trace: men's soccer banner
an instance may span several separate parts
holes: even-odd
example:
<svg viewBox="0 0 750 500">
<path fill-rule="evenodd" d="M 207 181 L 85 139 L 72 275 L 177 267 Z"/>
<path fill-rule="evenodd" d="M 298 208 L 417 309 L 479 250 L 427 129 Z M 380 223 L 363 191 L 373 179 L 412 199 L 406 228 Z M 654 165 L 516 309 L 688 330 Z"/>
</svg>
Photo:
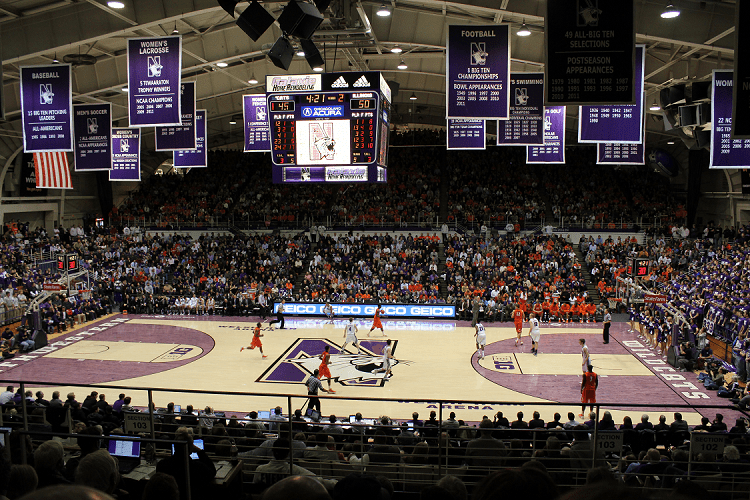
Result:
<svg viewBox="0 0 750 500">
<path fill-rule="evenodd" d="M 482 150 L 486 149 L 485 132 L 485 120 L 465 119 L 448 119 L 447 132 L 447 150 Z"/>
<path fill-rule="evenodd" d="M 167 36 L 163 37 L 141 38 L 127 39 L 129 120 L 131 127 L 182 125 L 181 112 L 181 36 Z"/>
<path fill-rule="evenodd" d="M 621 143 L 643 143 L 644 111 L 643 101 L 644 93 L 644 79 L 645 45 L 636 45 L 635 83 L 636 91 L 636 105 L 579 106 L 579 118 L 578 143 L 588 143 L 614 142 Z"/>
<path fill-rule="evenodd" d="M 544 141 L 543 128 L 544 106 L 544 73 L 511 73 L 511 81 L 510 85 L 511 101 L 508 120 L 498 120 L 497 145 L 541 145 Z"/>
<path fill-rule="evenodd" d="M 57 64 L 48 66 L 29 66 L 20 68 L 20 89 L 24 152 L 73 151 L 72 89 L 71 84 L 71 66 L 67 64 Z"/>
<path fill-rule="evenodd" d="M 447 48 L 447 75 L 446 80 L 447 118 L 507 119 L 510 94 L 510 32 L 509 25 L 450 25 L 448 33 Z"/>
<path fill-rule="evenodd" d="M 544 144 L 537 146 L 527 146 L 527 163 L 558 164 L 565 163 L 565 106 L 547 106 L 544 111 Z"/>
<path fill-rule="evenodd" d="M 112 168 L 109 172 L 109 181 L 140 181 L 140 129 L 136 128 L 112 128 Z"/>
<path fill-rule="evenodd" d="M 714 70 L 713 74 L 711 143 L 710 162 L 709 168 L 744 168 L 750 165 L 750 139 L 732 139 L 731 134 L 732 122 L 733 74 L 732 70 Z"/>
<path fill-rule="evenodd" d="M 630 144 L 622 143 L 597 143 L 597 164 L 626 164 L 641 165 L 645 164 L 645 151 L 643 143 Z"/>
<path fill-rule="evenodd" d="M 74 168 L 76 172 L 87 171 L 99 171 L 110 170 L 112 165 L 111 138 L 111 104 L 79 104 L 73 106 L 75 143 Z"/>
<path fill-rule="evenodd" d="M 197 148 L 194 150 L 182 150 L 174 151 L 173 156 L 174 168 L 193 167 L 207 167 L 207 154 L 205 145 L 206 137 L 206 110 L 196 110 L 196 122 Z"/>
<path fill-rule="evenodd" d="M 178 126 L 160 127 L 155 127 L 155 137 L 156 151 L 168 151 L 196 149 L 196 143 L 195 114 L 196 106 L 195 82 L 182 82 L 181 87 L 181 109 L 182 125 Z"/>
<path fill-rule="evenodd" d="M 244 152 L 263 151 L 271 151 L 270 136 L 270 128 L 267 110 L 267 103 L 265 94 L 258 94 L 256 95 L 243 95 L 243 112 L 244 134 L 245 143 Z"/>
</svg>

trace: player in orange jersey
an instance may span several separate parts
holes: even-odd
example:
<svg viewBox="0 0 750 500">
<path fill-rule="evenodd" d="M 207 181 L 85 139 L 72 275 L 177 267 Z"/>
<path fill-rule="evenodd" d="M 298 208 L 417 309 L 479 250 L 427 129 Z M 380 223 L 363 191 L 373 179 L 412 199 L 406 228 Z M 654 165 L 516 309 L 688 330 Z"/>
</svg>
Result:
<svg viewBox="0 0 750 500">
<path fill-rule="evenodd" d="M 548 298 L 544 298 L 546 299 L 542 302 L 542 309 L 543 313 L 541 318 L 543 323 L 547 323 L 551 320 L 550 319 L 551 304 Z"/>
<path fill-rule="evenodd" d="M 250 346 L 240 348 L 240 352 L 247 348 L 251 350 L 257 347 L 261 353 L 263 359 L 268 357 L 263 354 L 262 344 L 260 339 L 263 335 L 260 333 L 261 329 L 261 323 L 259 322 L 254 329 L 253 338 Z"/>
<path fill-rule="evenodd" d="M 551 303 L 549 315 L 550 315 L 550 321 L 551 321 L 553 317 L 556 321 L 559 320 L 559 305 L 557 299 L 553 299 L 552 303 Z"/>
<path fill-rule="evenodd" d="M 380 319 L 380 315 L 382 311 L 381 305 L 378 303 L 373 320 L 372 326 L 370 330 L 367 335 L 370 336 L 370 334 L 374 329 L 379 328 L 383 334 L 383 336 L 386 336 Z"/>
<path fill-rule="evenodd" d="M 581 323 L 583 322 L 579 304 L 577 302 L 571 305 L 570 313 L 572 321 L 575 321 L 574 317 L 578 316 Z"/>
<path fill-rule="evenodd" d="M 518 346 L 520 341 L 520 345 L 523 345 L 523 343 L 520 339 L 522 334 L 524 314 L 524 312 L 517 303 L 513 313 L 512 311 L 512 316 L 516 330 L 517 336 L 516 342 L 516 346 Z"/>
<path fill-rule="evenodd" d="M 318 357 L 321 359 L 321 363 L 319 367 L 319 373 L 321 382 L 324 378 L 328 378 L 328 392 L 335 393 L 336 391 L 331 388 L 331 374 L 328 366 L 330 362 L 330 346 L 327 345 L 324 350 L 324 352 Z"/>
<path fill-rule="evenodd" d="M 561 315 L 561 322 L 570 322 L 571 307 L 569 303 L 568 302 L 564 302 L 560 307 Z"/>
</svg>

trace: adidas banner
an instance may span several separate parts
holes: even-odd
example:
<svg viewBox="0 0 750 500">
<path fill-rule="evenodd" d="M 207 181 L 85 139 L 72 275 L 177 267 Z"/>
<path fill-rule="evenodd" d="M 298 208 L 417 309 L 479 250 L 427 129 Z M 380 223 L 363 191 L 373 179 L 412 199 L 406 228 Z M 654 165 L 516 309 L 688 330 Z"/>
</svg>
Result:
<svg viewBox="0 0 750 500">
<path fill-rule="evenodd" d="M 269 120 L 267 110 L 267 103 L 265 94 L 259 94 L 255 95 L 243 95 L 243 102 L 244 141 L 244 152 L 263 151 L 271 151 L 270 138 L 270 131 Z"/>
<path fill-rule="evenodd" d="M 79 104 L 74 106 L 74 124 L 75 144 L 74 167 L 76 172 L 87 171 L 99 171 L 110 170 L 112 165 L 111 144 L 111 104 Z"/>
<path fill-rule="evenodd" d="M 140 129 L 136 128 L 112 128 L 112 168 L 109 172 L 109 181 L 140 181 Z"/>
<path fill-rule="evenodd" d="M 193 150 L 182 150 L 174 151 L 173 156 L 173 163 L 175 168 L 192 167 L 207 167 L 207 155 L 205 146 L 206 134 L 206 110 L 197 110 L 195 115 L 196 119 L 197 148 Z"/>
<path fill-rule="evenodd" d="M 348 72 L 346 73 L 328 73 L 320 75 L 322 78 L 322 90 L 376 90 L 380 88 L 380 74 L 377 72 Z"/>
<path fill-rule="evenodd" d="M 71 66 L 67 64 L 57 64 L 48 66 L 29 66 L 20 68 L 20 89 L 24 152 L 73 151 L 72 95 L 71 90 Z"/>
<path fill-rule="evenodd" d="M 128 94 L 130 127 L 136 127 L 182 125 L 181 108 L 181 63 L 182 45 L 180 36 L 167 36 L 161 37 L 128 39 L 127 50 L 128 72 Z"/>
<path fill-rule="evenodd" d="M 195 82 L 183 82 L 181 85 L 181 110 L 182 122 L 181 126 L 155 127 L 155 137 L 156 151 L 192 150 L 196 148 L 196 136 L 195 117 L 196 103 Z"/>
</svg>

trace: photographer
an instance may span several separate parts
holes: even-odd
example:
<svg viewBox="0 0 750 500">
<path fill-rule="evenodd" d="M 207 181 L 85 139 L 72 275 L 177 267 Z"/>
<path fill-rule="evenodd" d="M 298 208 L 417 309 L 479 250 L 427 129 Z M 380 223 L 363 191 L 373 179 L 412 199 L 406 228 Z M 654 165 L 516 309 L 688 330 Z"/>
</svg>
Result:
<svg viewBox="0 0 750 500">
<path fill-rule="evenodd" d="M 708 343 L 706 343 L 699 353 L 698 358 L 694 365 L 694 369 L 703 370 L 706 366 L 706 365 L 711 359 L 713 355 L 713 352 Z"/>
<path fill-rule="evenodd" d="M 692 371 L 694 364 L 694 353 L 692 344 L 689 342 L 684 342 L 680 344 L 680 354 L 676 361 L 676 367 L 681 371 Z"/>
</svg>

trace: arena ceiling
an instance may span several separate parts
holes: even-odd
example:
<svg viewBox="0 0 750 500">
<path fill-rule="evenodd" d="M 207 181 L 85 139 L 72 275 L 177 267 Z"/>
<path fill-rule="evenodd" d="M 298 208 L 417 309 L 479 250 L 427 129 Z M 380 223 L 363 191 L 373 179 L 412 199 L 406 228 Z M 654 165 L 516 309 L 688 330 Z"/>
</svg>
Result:
<svg viewBox="0 0 750 500">
<path fill-rule="evenodd" d="M 6 121 L 0 124 L 0 155 L 7 157 L 21 145 L 19 66 L 46 64 L 68 55 L 92 55 L 96 63 L 76 66 L 73 71 L 74 103 L 111 102 L 117 126 L 127 126 L 126 87 L 126 38 L 170 34 L 177 30 L 183 37 L 183 78 L 197 82 L 198 107 L 208 111 L 209 148 L 241 142 L 241 120 L 235 125 L 230 124 L 233 115 L 241 115 L 241 95 L 264 92 L 263 75 L 281 73 L 265 56 L 265 51 L 281 33 L 276 23 L 256 43 L 243 33 L 216 0 L 122 0 L 126 8 L 118 10 L 108 7 L 106 0 L 0 0 L 0 40 L 2 51 Z M 445 125 L 445 41 L 448 24 L 511 23 L 512 27 L 512 71 L 537 71 L 543 68 L 544 53 L 543 40 L 545 2 L 540 0 L 457 0 L 449 2 L 424 0 L 390 0 L 385 2 L 392 12 L 391 17 L 376 16 L 381 0 L 333 0 L 314 39 L 324 55 L 327 71 L 367 70 L 382 71 L 388 81 L 397 81 L 401 88 L 395 100 L 396 123 Z M 658 90 L 673 83 L 709 78 L 713 69 L 733 67 L 735 1 L 673 0 L 682 13 L 677 19 L 663 19 L 659 16 L 667 1 L 636 0 L 636 41 L 647 46 L 646 72 L 647 105 L 658 99 Z M 649 116 L 647 142 L 655 144 L 669 140 L 657 115 Z M 310 69 L 303 57 L 296 57 L 288 73 L 310 73 Z M 261 2 L 276 17 L 287 2 Z M 568 106 L 568 128 L 577 128 L 577 109 Z M 155 154 L 144 162 L 144 170 L 153 171 L 161 161 Z M 523 21 L 533 32 L 526 39 L 514 35 Z M 153 131 L 146 134 L 144 151 L 153 149 Z M 403 71 L 396 68 L 402 58 L 409 67 Z M 401 54 L 390 53 L 396 44 L 404 50 Z M 241 13 L 247 4 L 241 1 L 236 10 Z M 261 82 L 253 85 L 248 82 L 253 75 Z M 227 67 L 217 67 L 218 62 L 227 62 Z M 418 100 L 408 100 L 413 92 Z"/>
</svg>

